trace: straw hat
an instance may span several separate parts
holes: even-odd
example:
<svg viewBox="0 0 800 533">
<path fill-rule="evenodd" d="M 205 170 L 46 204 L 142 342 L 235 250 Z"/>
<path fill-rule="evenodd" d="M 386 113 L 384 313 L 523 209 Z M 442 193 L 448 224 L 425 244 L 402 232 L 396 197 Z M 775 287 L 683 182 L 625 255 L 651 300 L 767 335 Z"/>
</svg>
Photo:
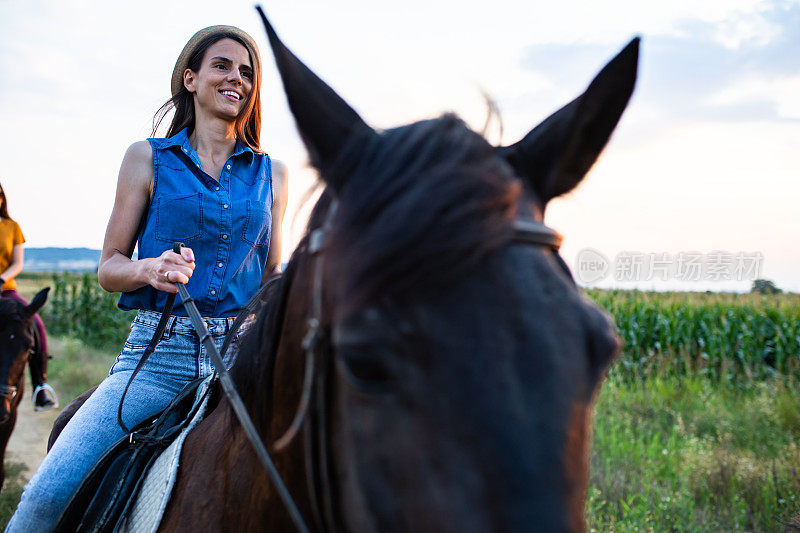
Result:
<svg viewBox="0 0 800 533">
<path fill-rule="evenodd" d="M 234 26 L 220 25 L 203 28 L 192 36 L 183 49 L 178 58 L 173 71 L 171 82 L 171 93 L 173 96 L 178 93 L 183 86 L 183 73 L 188 67 L 188 61 L 200 43 L 208 37 L 217 34 L 229 34 L 234 35 L 239 38 L 244 42 L 248 44 L 255 56 L 251 59 L 255 63 L 253 67 L 255 71 L 260 72 L 260 54 L 257 46 L 252 37 L 242 30 Z M 256 70 L 256 63 L 259 68 Z"/>
</svg>

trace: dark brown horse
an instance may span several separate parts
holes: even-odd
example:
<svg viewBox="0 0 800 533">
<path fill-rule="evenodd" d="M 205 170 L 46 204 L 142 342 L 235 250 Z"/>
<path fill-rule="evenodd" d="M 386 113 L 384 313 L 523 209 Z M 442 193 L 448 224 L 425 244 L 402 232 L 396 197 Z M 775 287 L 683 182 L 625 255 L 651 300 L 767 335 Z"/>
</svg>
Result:
<svg viewBox="0 0 800 533">
<path fill-rule="evenodd" d="M 232 372 L 235 383 L 267 446 L 283 441 L 273 460 L 306 521 L 317 531 L 582 531 L 593 398 L 619 345 L 609 318 L 579 293 L 562 259 L 549 248 L 522 245 L 513 240 L 513 221 L 541 222 L 548 201 L 575 188 L 598 157 L 627 104 L 636 80 L 638 40 L 632 41 L 602 70 L 584 93 L 555 113 L 513 146 L 494 147 L 452 114 L 380 132 L 373 130 L 332 90 L 286 49 L 266 22 L 271 45 L 298 128 L 326 188 L 311 217 L 308 234 L 292 256 L 277 292 L 248 334 Z M 162 531 L 294 531 L 290 518 L 234 416 L 228 399 L 219 397 L 211 414 L 188 436 L 182 456 L 179 477 L 160 527 Z M 321 297 L 321 336 L 314 338 L 319 358 L 308 366 L 304 348 L 313 294 Z M 309 235 L 325 225 L 323 252 L 312 255 Z M 302 420 L 301 430 L 293 440 L 282 439 L 293 420 Z M 321 291 L 314 291 L 314 273 L 322 273 Z M 294 418 L 303 402 L 309 407 L 304 418 Z M 303 397 L 307 369 L 313 385 Z"/>
<path fill-rule="evenodd" d="M 29 305 L 25 306 L 15 300 L 8 298 L 0 298 L 0 489 L 3 484 L 5 475 L 4 460 L 6 446 L 15 426 L 17 415 L 17 408 L 24 392 L 24 371 L 28 362 L 28 358 L 34 347 L 34 332 L 33 317 L 46 301 L 49 288 L 45 288 L 38 293 Z"/>
<path fill-rule="evenodd" d="M 316 361 L 314 394 L 303 432 L 274 460 L 307 521 L 322 531 L 574 531 L 583 529 L 592 400 L 619 343 L 608 317 L 579 294 L 560 256 L 547 249 L 510 244 L 513 219 L 540 221 L 549 200 L 574 188 L 594 163 L 627 104 L 636 78 L 638 40 L 633 41 L 601 71 L 586 92 L 544 121 L 514 146 L 494 148 L 452 114 L 377 133 L 364 123 L 351 108 L 286 49 L 268 25 L 268 33 L 291 108 L 314 164 L 327 188 L 311 219 L 309 230 L 328 225 L 324 252 L 323 361 Z M 287 515 L 224 399 L 186 442 L 179 479 L 162 525 L 162 530 L 293 531 Z M 306 334 L 314 266 L 307 237 L 292 256 L 279 292 L 246 341 L 234 368 L 234 379 L 266 443 L 273 444 L 289 427 L 300 399 L 305 363 L 302 341 Z M 339 208 L 330 216 L 330 200 L 335 197 Z"/>
</svg>

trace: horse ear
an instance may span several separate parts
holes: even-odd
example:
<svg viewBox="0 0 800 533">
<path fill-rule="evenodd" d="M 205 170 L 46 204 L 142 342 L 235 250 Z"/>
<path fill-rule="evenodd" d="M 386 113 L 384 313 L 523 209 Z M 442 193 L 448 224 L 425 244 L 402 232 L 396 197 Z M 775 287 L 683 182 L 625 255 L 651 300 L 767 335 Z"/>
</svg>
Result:
<svg viewBox="0 0 800 533">
<path fill-rule="evenodd" d="M 637 36 L 600 71 L 583 94 L 553 114 L 537 126 L 516 144 L 498 149 L 521 177 L 526 178 L 545 206 L 550 199 L 570 191 L 583 179 L 602 151 L 628 103 L 634 88 L 637 72 L 639 41 Z"/>
<path fill-rule="evenodd" d="M 305 65 L 282 43 L 261 8 L 257 6 L 258 11 L 262 18 L 281 78 L 290 108 L 295 118 L 299 132 L 309 152 L 312 165 L 321 170 L 332 170 L 338 161 L 341 151 L 346 147 L 359 147 L 376 134 L 340 96 Z M 337 177 L 346 173 L 334 172 L 323 176 L 336 191 L 340 190 L 343 184 L 335 182 Z"/>
<path fill-rule="evenodd" d="M 24 314 L 28 317 L 33 316 L 44 304 L 47 298 L 50 288 L 51 287 L 46 287 L 39 292 L 35 296 L 29 305 L 24 308 Z"/>
</svg>

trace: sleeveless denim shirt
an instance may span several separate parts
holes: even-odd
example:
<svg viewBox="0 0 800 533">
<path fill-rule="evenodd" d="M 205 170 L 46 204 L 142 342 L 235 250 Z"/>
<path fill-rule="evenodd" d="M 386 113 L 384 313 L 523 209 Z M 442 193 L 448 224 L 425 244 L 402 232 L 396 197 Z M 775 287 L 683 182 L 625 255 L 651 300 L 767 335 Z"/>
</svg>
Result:
<svg viewBox="0 0 800 533">
<path fill-rule="evenodd" d="M 271 227 L 272 187 L 271 164 L 269 156 L 256 153 L 238 140 L 235 149 L 224 165 L 218 182 L 204 172 L 197 153 L 190 145 L 187 128 L 172 137 L 148 139 L 152 147 L 154 167 L 153 191 L 145 221 L 139 233 L 137 243 L 139 259 L 157 257 L 172 248 L 174 241 L 182 242 L 194 252 L 196 267 L 186 287 L 202 315 L 209 317 L 227 317 L 236 315 L 258 288 L 267 258 Z M 161 311 L 168 295 L 148 285 L 121 295 L 118 306 L 122 310 L 138 309 Z M 177 297 L 173 315 L 189 316 Z"/>
</svg>

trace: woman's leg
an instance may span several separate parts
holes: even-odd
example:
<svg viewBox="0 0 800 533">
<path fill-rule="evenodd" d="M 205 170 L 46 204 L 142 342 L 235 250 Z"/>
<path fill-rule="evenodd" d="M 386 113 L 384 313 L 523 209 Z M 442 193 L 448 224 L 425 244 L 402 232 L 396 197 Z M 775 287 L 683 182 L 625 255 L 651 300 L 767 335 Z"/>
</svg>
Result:
<svg viewBox="0 0 800 533">
<path fill-rule="evenodd" d="M 47 382 L 47 366 L 49 357 L 46 347 L 46 339 L 38 347 L 38 349 L 31 353 L 29 357 L 29 368 L 33 389 L 32 393 L 34 406 L 34 411 L 42 411 L 52 409 L 59 406 L 57 395 L 50 385 Z M 41 330 L 40 335 L 45 335 L 44 330 L 44 325 L 36 314 L 33 320 L 41 324 Z"/>
</svg>

